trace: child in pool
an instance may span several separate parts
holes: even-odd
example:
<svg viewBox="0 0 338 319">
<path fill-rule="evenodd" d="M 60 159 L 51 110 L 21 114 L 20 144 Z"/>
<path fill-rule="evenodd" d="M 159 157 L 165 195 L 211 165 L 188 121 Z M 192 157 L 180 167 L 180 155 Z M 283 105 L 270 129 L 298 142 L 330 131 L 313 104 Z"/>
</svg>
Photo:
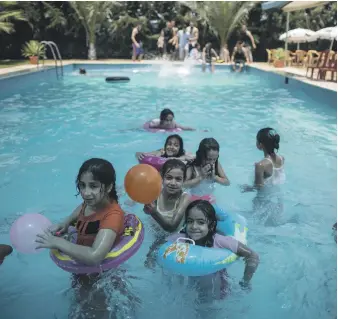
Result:
<svg viewBox="0 0 338 319">
<path fill-rule="evenodd" d="M 81 196 L 83 201 L 66 220 L 59 224 L 52 226 L 50 230 L 37 236 L 38 248 L 43 248 L 58 249 L 78 261 L 87 265 L 99 265 L 111 249 L 115 242 L 122 235 L 124 226 L 124 213 L 119 205 L 115 187 L 116 183 L 116 176 L 114 168 L 111 163 L 103 159 L 93 158 L 84 162 L 80 168 L 76 180 L 77 189 Z M 106 318 L 107 314 L 106 298 L 104 292 L 98 288 L 95 292 L 96 298 L 88 298 L 91 289 L 98 279 L 97 275 L 94 274 L 90 275 L 74 275 L 74 280 L 81 285 L 79 293 L 81 298 L 87 294 L 88 304 L 87 312 L 91 308 L 91 315 L 97 315 L 97 318 Z M 68 227 L 75 221 L 78 235 L 76 245 L 61 237 L 54 236 L 56 233 L 61 234 L 67 233 Z M 93 301 L 101 303 L 93 305 Z"/>
<path fill-rule="evenodd" d="M 274 129 L 267 127 L 269 128 L 264 128 L 258 131 L 256 138 L 256 147 L 264 153 L 264 159 L 257 163 L 255 163 L 255 178 L 253 186 L 247 185 L 242 185 L 242 191 L 246 192 L 258 190 L 267 185 L 279 185 L 284 183 L 285 181 L 284 163 L 285 161 L 284 157 L 280 156 L 275 153 L 275 149 L 278 151 L 279 147 L 280 137 Z"/>
<path fill-rule="evenodd" d="M 143 153 L 144 152 L 138 152 L 137 151 L 136 156 L 139 161 L 143 159 L 146 156 L 155 156 L 167 158 L 175 158 L 179 159 L 183 161 L 190 160 L 194 157 L 191 155 L 185 152 L 183 144 L 183 140 L 181 136 L 175 134 L 167 137 L 166 142 L 165 140 L 164 148 L 156 151 Z"/>
<path fill-rule="evenodd" d="M 13 249 L 10 245 L 0 244 L 0 265 L 2 264 L 5 258 L 6 257 L 12 253 Z"/>
<path fill-rule="evenodd" d="M 191 131 L 196 130 L 193 128 L 184 126 L 177 124 L 174 120 L 174 112 L 169 109 L 163 109 L 160 114 L 160 119 L 157 119 L 153 120 L 149 123 L 149 127 L 151 128 L 158 129 L 178 129 Z"/>
<path fill-rule="evenodd" d="M 259 255 L 253 251 L 248 247 L 231 236 L 223 236 L 216 233 L 217 221 L 215 209 L 208 201 L 202 200 L 197 200 L 190 203 L 187 208 L 185 214 L 185 228 L 178 234 L 172 235 L 167 240 L 174 241 L 181 237 L 185 237 L 194 240 L 196 245 L 213 248 L 222 248 L 230 250 L 239 256 L 244 258 L 245 262 L 245 266 L 243 278 L 240 282 L 240 285 L 244 288 L 250 288 L 250 282 L 259 264 Z M 220 280 L 225 282 L 220 283 L 220 287 L 223 291 L 226 286 L 225 278 L 224 276 L 225 271 L 219 272 Z M 208 276 L 202 276 L 201 280 L 207 279 Z"/>
<path fill-rule="evenodd" d="M 173 232 L 179 230 L 183 225 L 183 219 L 186 208 L 190 202 L 188 194 L 183 191 L 183 186 L 186 176 L 186 165 L 181 161 L 177 159 L 170 159 L 164 163 L 161 172 L 163 180 L 163 186 L 162 191 L 158 199 L 152 203 L 144 206 L 144 212 L 150 215 L 165 232 Z M 146 264 L 154 263 L 153 254 L 156 249 L 163 240 L 165 233 L 163 233 L 152 245 L 148 254 Z"/>
<path fill-rule="evenodd" d="M 215 183 L 228 186 L 230 182 L 223 169 L 219 161 L 219 150 L 220 148 L 218 142 L 213 138 L 205 138 L 200 142 L 199 147 L 196 153 L 196 158 L 192 161 L 187 164 L 187 178 L 184 187 L 191 188 L 191 195 L 198 196 L 202 197 L 212 192 L 211 187 Z"/>
</svg>

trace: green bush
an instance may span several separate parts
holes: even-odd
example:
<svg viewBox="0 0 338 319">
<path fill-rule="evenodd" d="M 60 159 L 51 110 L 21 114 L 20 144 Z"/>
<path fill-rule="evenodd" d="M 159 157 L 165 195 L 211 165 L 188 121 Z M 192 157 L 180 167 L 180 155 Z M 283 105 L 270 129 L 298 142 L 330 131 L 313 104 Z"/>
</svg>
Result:
<svg viewBox="0 0 338 319">
<path fill-rule="evenodd" d="M 22 48 L 22 56 L 27 57 L 36 56 L 43 57 L 44 55 L 45 49 L 44 45 L 39 42 L 39 41 L 32 40 L 30 41 L 25 43 L 25 44 Z"/>
</svg>

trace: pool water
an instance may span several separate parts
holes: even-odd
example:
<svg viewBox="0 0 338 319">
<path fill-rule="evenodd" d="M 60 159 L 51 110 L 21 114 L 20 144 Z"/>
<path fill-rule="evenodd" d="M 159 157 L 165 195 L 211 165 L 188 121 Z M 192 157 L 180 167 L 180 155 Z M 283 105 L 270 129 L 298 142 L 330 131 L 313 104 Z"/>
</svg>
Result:
<svg viewBox="0 0 338 319">
<path fill-rule="evenodd" d="M 80 76 L 69 67 L 62 81 L 43 79 L 22 85 L 10 94 L 0 91 L 0 182 L 2 205 L 0 216 L 0 243 L 9 243 L 9 229 L 16 218 L 25 213 L 38 212 L 56 222 L 68 216 L 81 200 L 76 194 L 75 177 L 82 162 L 91 157 L 102 157 L 112 162 L 116 170 L 122 208 L 139 216 L 146 226 L 145 240 L 137 254 L 103 282 L 109 293 L 111 318 L 148 318 L 161 315 L 164 319 L 174 318 L 218 318 L 331 319 L 336 317 L 336 245 L 331 235 L 331 226 L 336 220 L 337 189 L 336 146 L 337 115 L 336 107 L 315 101 L 302 91 L 278 83 L 269 74 L 253 70 L 243 74 L 233 74 L 226 68 L 217 68 L 215 74 L 201 73 L 199 69 L 187 70 L 181 67 L 159 66 L 135 67 L 88 67 L 88 76 Z M 229 268 L 231 293 L 225 300 L 209 303 L 198 301 L 193 290 L 171 280 L 157 266 L 153 271 L 144 267 L 145 256 L 155 237 L 149 217 L 142 213 L 142 205 L 129 206 L 125 204 L 128 198 L 122 187 L 125 174 L 137 162 L 134 155 L 135 151 L 151 151 L 162 147 L 167 135 L 160 133 L 154 134 L 140 130 L 144 122 L 157 117 L 163 108 L 171 108 L 178 123 L 197 128 L 196 132 L 182 132 L 186 151 L 195 152 L 201 139 L 212 136 L 221 144 L 220 161 L 231 182 L 231 187 L 217 186 L 215 192 L 218 204 L 228 210 L 240 213 L 249 220 L 249 246 L 259 254 L 261 263 L 252 281 L 252 292 L 246 293 L 237 285 L 244 271 L 244 264 L 241 260 Z M 1 267 L 0 307 L 2 319 L 31 318 L 67 318 L 74 297 L 69 274 L 56 267 L 49 257 L 47 250 L 39 254 L 25 255 L 14 252 Z M 262 158 L 262 153 L 256 149 L 255 138 L 258 130 L 267 126 L 275 128 L 281 136 L 280 153 L 285 156 L 286 182 L 282 189 L 283 206 L 278 223 L 270 224 L 252 214 L 252 202 L 256 193 L 241 193 L 240 185 L 252 182 L 254 163 Z M 106 83 L 103 76 L 126 75 L 131 77 L 130 83 L 118 84 Z M 110 284 L 118 276 L 125 293 L 112 288 Z"/>
</svg>

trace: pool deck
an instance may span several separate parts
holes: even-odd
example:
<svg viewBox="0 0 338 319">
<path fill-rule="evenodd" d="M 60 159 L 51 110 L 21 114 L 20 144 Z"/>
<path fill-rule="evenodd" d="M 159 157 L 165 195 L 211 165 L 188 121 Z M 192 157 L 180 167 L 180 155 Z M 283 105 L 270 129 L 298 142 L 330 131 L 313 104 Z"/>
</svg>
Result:
<svg viewBox="0 0 338 319">
<path fill-rule="evenodd" d="M 337 82 L 319 81 L 313 80 L 306 78 L 306 68 L 287 67 L 281 68 L 276 68 L 271 65 L 267 63 L 260 63 L 258 62 L 250 64 L 250 66 L 264 71 L 276 73 L 294 78 L 308 84 L 331 90 L 338 92 L 337 91 Z M 63 60 L 63 65 L 76 64 L 143 64 L 160 64 L 163 62 L 159 60 L 149 60 L 143 61 L 139 63 L 124 59 L 115 59 L 93 60 L 95 61 L 87 60 L 81 60 L 73 59 L 71 60 Z M 25 64 L 21 65 L 6 67 L 0 69 L 0 76 L 10 76 L 16 74 L 25 73 L 30 71 L 33 72 L 39 70 L 36 65 Z M 55 62 L 46 62 L 44 66 L 53 66 Z M 181 64 L 184 62 L 174 62 L 174 64 Z"/>
</svg>

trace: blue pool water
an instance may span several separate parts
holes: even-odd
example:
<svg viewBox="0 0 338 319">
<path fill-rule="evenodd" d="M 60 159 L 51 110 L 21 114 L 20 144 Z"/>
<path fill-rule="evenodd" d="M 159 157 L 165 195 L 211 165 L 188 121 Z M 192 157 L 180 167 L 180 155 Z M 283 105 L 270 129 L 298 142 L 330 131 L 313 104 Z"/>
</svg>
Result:
<svg viewBox="0 0 338 319">
<path fill-rule="evenodd" d="M 336 175 L 336 143 L 337 117 L 336 106 L 327 101 L 328 92 L 291 81 L 286 86 L 281 77 L 252 69 L 248 74 L 233 74 L 226 68 L 218 69 L 215 74 L 202 74 L 198 68 L 187 74 L 180 67 L 134 66 L 129 67 L 97 66 L 86 66 L 92 76 L 80 76 L 68 66 L 63 81 L 56 81 L 54 73 L 35 74 L 10 80 L 0 80 L 0 184 L 1 192 L 0 243 L 9 243 L 9 230 L 14 220 L 24 213 L 40 212 L 55 223 L 67 216 L 81 201 L 76 196 L 75 177 L 82 162 L 91 157 L 102 157 L 112 162 L 117 172 L 117 184 L 122 186 L 125 174 L 136 162 L 134 155 L 135 151 L 149 151 L 163 147 L 166 134 L 153 134 L 138 130 L 145 121 L 157 117 L 162 108 L 173 109 L 178 123 L 198 128 L 197 132 L 182 132 L 186 150 L 195 152 L 201 139 L 205 137 L 215 137 L 221 145 L 220 161 L 231 182 L 231 187 L 216 186 L 215 194 L 219 204 L 226 209 L 243 214 L 249 220 L 249 246 L 260 254 L 261 263 L 252 281 L 253 290 L 249 293 L 244 292 L 237 286 L 244 269 L 244 262 L 238 262 L 229 269 L 232 292 L 224 301 L 211 303 L 196 302 L 195 293 L 176 282 L 172 282 L 156 267 L 154 272 L 143 267 L 145 257 L 154 238 L 150 220 L 142 211 L 141 204 L 130 207 L 124 204 L 128 198 L 120 187 L 120 201 L 124 209 L 140 216 L 146 226 L 146 238 L 139 252 L 115 273 L 127 292 L 121 293 L 110 285 L 114 278 L 108 277 L 101 280 L 109 292 L 112 318 L 148 318 L 161 315 L 165 318 L 218 318 L 331 319 L 336 317 L 336 245 L 331 235 L 331 226 L 336 220 Z M 69 274 L 56 267 L 45 251 L 36 255 L 24 255 L 14 252 L 0 268 L 1 285 L 0 296 L 1 319 L 30 318 L 67 318 L 70 306 L 74 303 Z M 287 180 L 283 188 L 283 207 L 279 223 L 271 225 L 252 215 L 252 203 L 255 193 L 241 193 L 239 185 L 252 182 L 254 165 L 263 156 L 255 147 L 255 137 L 258 129 L 268 126 L 275 128 L 281 134 L 280 153 L 285 156 Z M 103 78 L 109 75 L 126 75 L 132 77 L 128 84 L 106 84 Z"/>
</svg>

